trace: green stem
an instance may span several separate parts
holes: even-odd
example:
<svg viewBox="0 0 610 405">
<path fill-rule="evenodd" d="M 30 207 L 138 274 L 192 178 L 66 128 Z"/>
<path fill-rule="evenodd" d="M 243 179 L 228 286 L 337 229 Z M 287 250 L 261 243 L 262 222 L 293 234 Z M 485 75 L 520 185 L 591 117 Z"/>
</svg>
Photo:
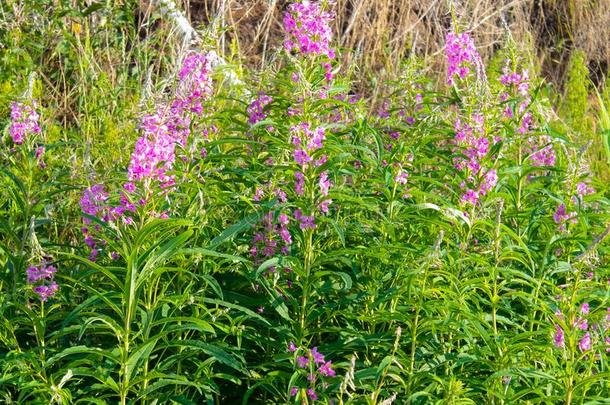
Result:
<svg viewBox="0 0 610 405">
<path fill-rule="evenodd" d="M 303 286 L 300 319 L 300 329 L 299 327 L 300 335 L 299 340 L 302 345 L 305 334 L 306 321 L 307 307 L 307 303 L 310 289 L 311 267 L 313 259 L 313 231 L 309 228 L 307 231 L 305 248 L 304 265 L 304 271 Z"/>
</svg>

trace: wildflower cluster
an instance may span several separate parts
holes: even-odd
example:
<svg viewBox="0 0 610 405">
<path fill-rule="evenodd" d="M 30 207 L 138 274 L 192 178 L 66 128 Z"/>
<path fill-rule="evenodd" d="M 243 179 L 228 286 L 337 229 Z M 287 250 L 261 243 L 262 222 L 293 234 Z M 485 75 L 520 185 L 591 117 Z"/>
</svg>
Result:
<svg viewBox="0 0 610 405">
<path fill-rule="evenodd" d="M 286 50 L 290 52 L 294 50 L 303 54 L 324 55 L 331 59 L 335 58 L 335 51 L 329 46 L 332 39 L 332 31 L 330 24 L 334 18 L 332 13 L 322 10 L 319 3 L 312 1 L 305 0 L 290 4 L 287 11 L 284 16 L 283 23 L 287 38 L 284 43 Z"/>
<path fill-rule="evenodd" d="M 497 141 L 497 138 L 492 141 L 486 136 L 484 125 L 485 124 L 483 115 L 479 114 L 474 114 L 471 118 L 471 123 L 463 122 L 461 118 L 457 117 L 454 128 L 455 132 L 454 142 L 457 147 L 454 151 L 461 150 L 461 155 L 454 158 L 454 165 L 457 170 L 465 173 L 466 179 L 460 185 L 465 191 L 462 197 L 462 201 L 476 205 L 480 197 L 485 195 L 492 190 L 497 183 L 498 179 L 497 173 L 494 168 L 488 168 L 484 166 L 483 161 L 488 156 L 492 142 Z"/>
<path fill-rule="evenodd" d="M 124 208 L 122 206 L 114 208 L 110 207 L 106 202 L 110 195 L 106 192 L 103 184 L 96 184 L 84 190 L 80 200 L 81 212 L 86 215 L 82 219 L 84 225 L 81 230 L 85 238 L 85 242 L 90 249 L 89 259 L 95 261 L 99 251 L 99 245 L 103 246 L 107 243 L 105 239 L 96 239 L 95 233 L 100 231 L 100 224 L 92 224 L 92 220 L 88 216 L 98 217 L 102 222 L 108 222 L 118 216 Z"/>
<path fill-rule="evenodd" d="M 507 60 L 503 69 L 503 73 L 500 77 L 500 82 L 504 87 L 504 91 L 499 95 L 500 102 L 504 103 L 504 108 L 503 113 L 506 119 L 516 119 L 518 124 L 518 133 L 523 136 L 529 133 L 533 124 L 533 114 L 529 109 L 532 102 L 530 92 L 530 80 L 528 70 L 523 70 L 520 72 L 510 70 L 510 60 Z M 552 139 L 547 135 L 543 134 L 538 136 L 528 136 L 525 138 L 526 142 L 525 152 L 529 155 L 529 160 L 534 167 L 554 166 L 556 161 L 556 156 L 552 144 Z M 510 102 L 512 96 L 518 101 L 516 111 Z"/>
<path fill-rule="evenodd" d="M 295 162 L 303 168 L 301 169 L 306 169 L 308 165 L 313 159 L 311 154 L 322 147 L 325 139 L 325 130 L 321 126 L 315 129 L 311 129 L 311 123 L 303 122 L 298 125 L 293 126 L 290 130 L 292 136 L 291 141 L 295 148 L 293 155 Z M 326 159 L 325 154 L 322 157 L 314 162 L 314 166 L 318 167 L 325 163 Z"/>
<path fill-rule="evenodd" d="M 265 107 L 273 101 L 272 97 L 267 95 L 263 92 L 259 92 L 255 100 L 249 105 L 247 109 L 247 113 L 249 114 L 248 123 L 254 125 L 259 122 L 265 119 L 267 115 L 265 111 Z"/>
<path fill-rule="evenodd" d="M 477 68 L 480 64 L 480 57 L 472 40 L 468 33 L 459 34 L 454 32 L 449 32 L 446 36 L 445 56 L 448 64 L 447 69 L 447 83 L 452 86 L 456 78 L 465 79 L 473 67 Z"/>
<path fill-rule="evenodd" d="M 54 280 L 54 276 L 57 270 L 55 266 L 49 265 L 43 261 L 37 266 L 29 266 L 26 271 L 27 275 L 27 283 L 31 285 L 37 284 L 33 289 L 33 290 L 39 297 L 42 302 L 46 302 L 48 298 L 53 297 L 59 289 L 58 285 Z"/>
<path fill-rule="evenodd" d="M 191 113 L 200 116 L 203 112 L 203 101 L 212 93 L 212 80 L 210 75 L 212 68 L 212 61 L 209 54 L 191 53 L 184 60 L 181 69 L 178 74 L 179 81 L 173 101 L 169 104 L 160 104 L 154 112 L 143 117 L 141 124 L 142 136 L 137 140 L 128 169 L 128 181 L 124 188 L 129 193 L 134 192 L 136 183 L 144 183 L 145 190 L 149 192 L 153 182 L 160 184 L 161 189 L 167 189 L 175 184 L 175 178 L 171 172 L 176 158 L 176 145 L 186 146 L 187 139 L 193 129 Z"/>
<path fill-rule="evenodd" d="M 133 216 L 139 207 L 144 207 L 154 191 L 153 186 L 158 184 L 161 190 L 166 190 L 175 185 L 175 176 L 171 173 L 176 159 L 176 146 L 185 147 L 192 130 L 200 129 L 204 137 L 216 128 L 200 128 L 193 122 L 192 118 L 203 113 L 203 102 L 212 93 L 212 80 L 210 75 L 212 60 L 207 54 L 191 53 L 184 60 L 178 75 L 179 81 L 172 101 L 168 104 L 162 103 L 158 105 L 155 111 L 142 117 L 140 127 L 142 134 L 136 141 L 127 172 L 127 181 L 119 195 L 119 204 L 113 207 L 106 203 L 109 197 L 102 184 L 97 184 L 85 190 L 80 201 L 82 212 L 87 215 L 96 216 L 103 222 L 122 220 L 124 224 L 134 224 Z M 106 245 L 105 239 L 97 241 L 91 232 L 100 230 L 98 223 L 90 229 L 91 221 L 84 216 L 83 221 L 85 225 L 82 229 L 86 244 L 91 248 L 90 259 L 94 261 L 99 252 L 99 245 Z M 138 185 L 143 185 L 145 196 L 138 198 L 134 196 Z M 167 217 L 167 213 L 160 213 L 156 215 L 162 218 Z M 205 147 L 200 153 L 205 157 Z M 116 259 L 116 253 L 112 253 L 112 257 Z"/>
<path fill-rule="evenodd" d="M 558 323 L 554 324 L 553 341 L 554 347 L 562 349 L 566 347 L 566 334 L 576 334 L 578 342 L 578 350 L 583 353 L 591 350 L 597 342 L 601 342 L 605 347 L 605 351 L 610 353 L 610 337 L 607 336 L 610 329 L 610 308 L 608 308 L 604 317 L 597 323 L 592 323 L 589 318 L 591 312 L 589 303 L 585 302 L 580 307 L 577 315 L 570 325 L 560 310 L 555 311 L 555 315 L 560 322 L 564 325 L 566 329 Z"/>
<path fill-rule="evenodd" d="M 300 395 L 304 397 L 305 395 L 312 401 L 318 400 L 317 386 L 319 385 L 324 389 L 328 387 L 328 384 L 325 380 L 325 378 L 337 376 L 332 366 L 332 361 L 326 361 L 325 356 L 319 352 L 316 347 L 309 349 L 304 349 L 298 348 L 293 342 L 289 342 L 288 350 L 296 355 L 296 364 L 299 369 L 303 369 L 307 371 L 306 379 L 309 386 L 301 388 L 297 386 L 290 387 L 290 392 L 291 396 L 295 396 Z"/>
<path fill-rule="evenodd" d="M 28 137 L 40 134 L 41 130 L 38 122 L 39 116 L 35 109 L 37 104 L 33 103 L 31 105 L 21 102 L 13 102 L 11 105 L 11 124 L 9 130 L 11 136 L 14 143 L 18 145 L 22 144 Z"/>
<path fill-rule="evenodd" d="M 576 223 L 576 212 L 572 211 L 568 213 L 565 204 L 561 203 L 563 204 L 558 205 L 557 209 L 553 215 L 553 219 L 556 224 L 558 224 L 560 230 L 565 230 L 568 222 L 572 223 Z"/>
<path fill-rule="evenodd" d="M 279 214 L 276 219 L 273 212 L 265 214 L 259 226 L 260 229 L 255 232 L 251 244 L 250 253 L 256 265 L 262 263 L 262 261 L 280 254 L 285 256 L 289 254 L 289 248 L 292 243 L 292 238 L 288 228 L 291 219 L 284 213 Z M 274 268 L 269 271 L 274 272 Z"/>
</svg>

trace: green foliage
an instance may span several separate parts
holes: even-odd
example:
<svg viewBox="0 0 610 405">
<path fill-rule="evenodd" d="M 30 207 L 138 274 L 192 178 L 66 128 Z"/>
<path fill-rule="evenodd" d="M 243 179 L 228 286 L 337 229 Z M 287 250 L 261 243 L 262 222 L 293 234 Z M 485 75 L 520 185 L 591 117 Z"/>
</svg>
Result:
<svg viewBox="0 0 610 405">
<path fill-rule="evenodd" d="M 578 133 L 584 133 L 590 130 L 591 126 L 588 116 L 589 74 L 586 62 L 586 54 L 582 51 L 577 50 L 572 53 L 568 67 L 567 76 L 564 92 L 564 99 L 562 107 L 565 112 L 566 118 L 571 128 Z"/>
<path fill-rule="evenodd" d="M 580 142 L 550 123 L 552 94 L 535 75 L 525 73 L 524 59 L 513 43 L 485 74 L 476 66 L 449 87 L 424 74 L 424 61 L 406 60 L 396 80 L 379 84 L 379 108 L 357 95 L 336 61 L 332 61 L 333 79 L 326 78 L 325 57 L 277 52 L 276 61 L 263 72 L 237 67 L 239 81 L 231 80 L 228 66 L 210 72 L 214 91 L 172 128 L 190 133 L 174 145 L 168 185 L 153 177 L 135 179 L 127 174 L 137 138 L 144 133 L 142 115 L 161 113 L 184 89 L 172 65 L 166 26 L 144 38 L 131 19 L 129 3 L 95 2 L 81 9 L 41 2 L 23 11 L 45 24 L 18 20 L 0 35 L 16 47 L 2 49 L 0 179 L 0 397 L 6 403 L 181 403 L 422 404 L 603 403 L 610 394 L 608 359 L 609 206 L 606 183 L 590 169 Z M 574 130 L 588 112 L 584 62 L 574 59 L 564 107 Z M 11 139 L 10 104 L 38 100 L 41 132 L 18 144 Z M 59 291 L 44 301 L 27 275 L 29 266 L 54 265 Z M 599 135 L 605 140 L 608 107 L 600 95 Z M 263 93 L 271 97 L 254 120 L 252 112 Z M 309 152 L 307 165 L 296 159 L 298 148 Z M 308 146 L 317 130 L 324 134 L 319 146 Z M 92 187 L 102 185 L 105 190 L 92 197 Z"/>
</svg>

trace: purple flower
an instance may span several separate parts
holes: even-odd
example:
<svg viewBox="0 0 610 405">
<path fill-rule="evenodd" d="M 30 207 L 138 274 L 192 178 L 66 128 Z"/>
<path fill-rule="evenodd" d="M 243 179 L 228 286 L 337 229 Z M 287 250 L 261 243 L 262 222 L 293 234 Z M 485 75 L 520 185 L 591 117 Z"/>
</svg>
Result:
<svg viewBox="0 0 610 405">
<path fill-rule="evenodd" d="M 294 146 L 298 147 L 293 153 L 294 161 L 304 168 L 313 160 L 310 153 L 318 149 L 322 148 L 325 137 L 325 130 L 321 127 L 314 130 L 311 129 L 311 125 L 305 121 L 299 124 L 292 126 L 290 130 L 291 134 L 291 139 Z M 318 166 L 325 163 L 327 157 L 323 156 L 320 161 L 316 161 L 314 165 Z"/>
<path fill-rule="evenodd" d="M 265 119 L 268 115 L 264 112 L 264 108 L 274 100 L 263 92 L 259 92 L 257 98 L 247 107 L 247 111 L 249 115 L 248 123 L 253 125 Z"/>
<path fill-rule="evenodd" d="M 309 398 L 313 401 L 316 401 L 318 399 L 317 395 L 313 389 L 312 388 L 308 388 L 307 390 L 307 394 Z"/>
<path fill-rule="evenodd" d="M 296 387 L 292 387 L 290 390 L 290 395 L 295 397 L 298 392 L 298 388 Z"/>
<path fill-rule="evenodd" d="M 298 366 L 301 368 L 307 368 L 307 367 L 309 363 L 309 359 L 306 357 L 302 356 L 298 356 L 297 359 Z"/>
<path fill-rule="evenodd" d="M 308 164 L 307 163 L 311 161 L 312 159 L 306 151 L 302 149 L 296 149 L 293 154 L 295 162 L 304 167 Z"/>
<path fill-rule="evenodd" d="M 253 197 L 253 201 L 258 202 L 260 201 L 263 196 L 264 198 L 264 192 L 262 188 L 257 188 Z"/>
<path fill-rule="evenodd" d="M 456 34 L 458 33 L 450 32 L 446 35 L 446 40 L 445 53 L 448 64 L 447 73 L 447 84 L 452 85 L 456 77 L 463 79 L 468 75 L 472 66 L 480 64 L 480 57 L 475 47 L 473 42 L 468 33 Z"/>
<path fill-rule="evenodd" d="M 315 167 L 319 167 L 324 164 L 326 163 L 328 158 L 326 154 L 323 154 L 320 158 L 314 161 L 314 165 Z"/>
<path fill-rule="evenodd" d="M 81 209 L 83 213 L 92 216 L 96 216 L 107 209 L 105 202 L 108 198 L 108 193 L 104 189 L 104 185 L 100 184 L 96 184 L 84 190 L 83 194 L 80 200 Z M 83 218 L 83 223 L 88 224 L 91 222 L 89 218 Z"/>
<path fill-rule="evenodd" d="M 587 330 L 588 328 L 588 321 L 585 319 L 580 317 L 575 321 L 573 326 L 578 327 L 578 329 L 583 330 Z"/>
<path fill-rule="evenodd" d="M 331 59 L 335 58 L 334 50 L 329 47 L 332 37 L 332 31 L 330 24 L 334 17 L 331 13 L 323 11 L 317 2 L 313 2 L 306 0 L 290 4 L 283 20 L 286 39 L 283 46 L 290 52 L 294 50 L 303 54 L 324 55 Z M 327 79 L 330 72 L 326 71 Z"/>
<path fill-rule="evenodd" d="M 287 225 L 289 222 L 289 217 L 285 214 L 283 213 L 278 216 L 278 222 L 283 225 Z"/>
<path fill-rule="evenodd" d="M 320 191 L 322 195 L 327 196 L 331 185 L 330 181 L 328 179 L 328 175 L 327 171 L 322 171 L 324 172 L 320 173 L 318 185 L 319 185 Z"/>
<path fill-rule="evenodd" d="M 564 346 L 564 334 L 563 330 L 560 326 L 556 324 L 555 327 L 556 331 L 553 335 L 554 341 L 554 345 L 558 348 L 560 348 Z"/>
<path fill-rule="evenodd" d="M 329 361 L 323 364 L 319 367 L 318 372 L 323 376 L 335 377 L 336 375 L 335 371 L 331 368 L 332 363 L 333 362 Z"/>
<path fill-rule="evenodd" d="M 289 342 L 288 350 L 292 353 L 296 351 L 298 349 L 295 344 L 291 341 L 292 342 Z"/>
<path fill-rule="evenodd" d="M 408 180 L 408 173 L 402 169 L 400 169 L 396 175 L 394 179 L 398 184 L 403 185 L 407 184 Z"/>
<path fill-rule="evenodd" d="M 579 348 L 581 352 L 583 352 L 591 349 L 591 339 L 590 334 L 588 331 L 579 342 Z"/>
<path fill-rule="evenodd" d="M 485 175 L 480 187 L 481 187 L 480 192 L 481 195 L 485 195 L 490 191 L 491 191 L 498 181 L 498 178 L 497 173 L 495 169 L 490 169 Z"/>
<path fill-rule="evenodd" d="M 555 166 L 556 156 L 552 144 L 552 139 L 547 135 L 543 135 L 538 137 L 530 137 L 527 142 L 528 146 L 528 151 L 530 154 L 529 158 L 532 162 L 532 165 L 536 167 L 545 166 Z"/>
<path fill-rule="evenodd" d="M 183 61 L 181 69 L 178 74 L 179 79 L 179 83 L 176 100 L 174 106 L 181 110 L 187 109 L 198 114 L 202 114 L 202 101 L 212 93 L 212 79 L 210 75 L 212 70 L 212 56 L 209 54 L 204 54 L 192 52 L 187 55 Z"/>
<path fill-rule="evenodd" d="M 311 349 L 311 354 L 315 364 L 317 365 L 320 364 L 324 363 L 325 360 L 323 355 L 317 351 L 317 347 L 315 347 Z"/>
<path fill-rule="evenodd" d="M 577 222 L 576 221 L 576 212 L 572 212 L 568 214 L 566 210 L 566 206 L 564 204 L 560 204 L 553 215 L 553 218 L 556 224 L 560 225 L 559 228 L 561 230 L 565 230 L 565 222 L 569 220 L 573 223 Z"/>
<path fill-rule="evenodd" d="M 314 229 L 316 228 L 315 219 L 314 215 L 309 216 L 305 215 L 303 215 L 301 210 L 300 209 L 296 209 L 294 213 L 295 219 L 300 222 L 300 228 L 303 230 L 310 229 Z"/>
<path fill-rule="evenodd" d="M 59 287 L 55 281 L 54 281 L 49 285 L 42 285 L 35 287 L 33 291 L 37 294 L 39 295 L 39 297 L 42 302 L 46 302 L 48 298 L 53 297 L 55 294 L 59 289 Z"/>
<path fill-rule="evenodd" d="M 295 175 L 296 180 L 295 185 L 295 193 L 298 195 L 303 195 L 304 193 L 305 179 L 304 174 L 300 172 L 296 172 Z"/>
<path fill-rule="evenodd" d="M 472 205 L 476 205 L 478 201 L 479 197 L 479 193 L 469 188 L 463 196 L 461 200 L 471 203 Z"/>
<path fill-rule="evenodd" d="M 331 199 L 327 199 L 320 202 L 318 207 L 322 213 L 327 214 L 329 211 L 329 207 L 331 203 L 332 205 L 333 200 Z"/>
<path fill-rule="evenodd" d="M 48 279 L 52 279 L 57 270 L 54 266 L 47 266 L 43 262 L 39 267 L 31 266 L 30 265 L 26 271 L 27 275 L 27 283 L 32 284 L 42 280 Z"/>
<path fill-rule="evenodd" d="M 284 224 L 281 228 L 280 231 L 280 236 L 286 245 L 290 245 L 292 242 L 291 234 L 290 233 Z"/>
<path fill-rule="evenodd" d="M 583 197 L 587 195 L 593 194 L 595 193 L 595 189 L 584 182 L 579 182 L 576 186 L 576 191 L 577 195 L 582 202 Z"/>
<path fill-rule="evenodd" d="M 31 106 L 21 102 L 13 102 L 11 105 L 11 124 L 9 130 L 11 136 L 14 143 L 19 145 L 23 143 L 28 136 L 40 134 L 41 130 L 38 122 L 39 116 L 35 110 L 36 106 L 36 102 Z"/>
</svg>

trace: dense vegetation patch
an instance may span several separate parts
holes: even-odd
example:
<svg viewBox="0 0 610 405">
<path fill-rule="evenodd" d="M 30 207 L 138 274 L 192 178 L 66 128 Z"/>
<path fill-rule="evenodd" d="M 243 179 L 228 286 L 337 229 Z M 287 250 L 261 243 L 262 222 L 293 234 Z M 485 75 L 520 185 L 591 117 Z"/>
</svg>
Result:
<svg viewBox="0 0 610 405">
<path fill-rule="evenodd" d="M 492 66 L 486 68 L 471 36 L 456 25 L 445 36 L 443 84 L 422 74 L 422 60 L 407 59 L 395 80 L 381 85 L 383 105 L 370 109 L 370 99 L 355 93 L 353 66 L 342 66 L 332 36 L 333 9 L 307 0 L 290 4 L 283 19 L 286 39 L 275 63 L 263 71 L 238 70 L 214 51 L 213 40 L 199 39 L 162 58 L 165 30 L 140 42 L 126 11 L 105 15 L 101 4 L 45 16 L 32 9 L 32 16 L 53 26 L 98 12 L 104 23 L 93 37 L 81 38 L 79 25 L 64 25 L 63 38 L 50 53 L 20 38 L 35 38 L 42 24 L 2 33 L 17 46 L 3 53 L 2 140 L 0 148 L 0 393 L 5 403 L 305 403 L 448 403 L 603 403 L 610 395 L 608 357 L 610 350 L 610 278 L 607 241 L 610 219 L 607 185 L 592 170 L 579 135 L 589 132 L 586 76 L 577 55 L 571 63 L 570 85 L 583 91 L 572 93 L 564 106 L 566 121 L 558 126 L 548 92 L 514 42 L 508 41 Z M 593 163 L 607 171 L 607 155 Z"/>
</svg>

